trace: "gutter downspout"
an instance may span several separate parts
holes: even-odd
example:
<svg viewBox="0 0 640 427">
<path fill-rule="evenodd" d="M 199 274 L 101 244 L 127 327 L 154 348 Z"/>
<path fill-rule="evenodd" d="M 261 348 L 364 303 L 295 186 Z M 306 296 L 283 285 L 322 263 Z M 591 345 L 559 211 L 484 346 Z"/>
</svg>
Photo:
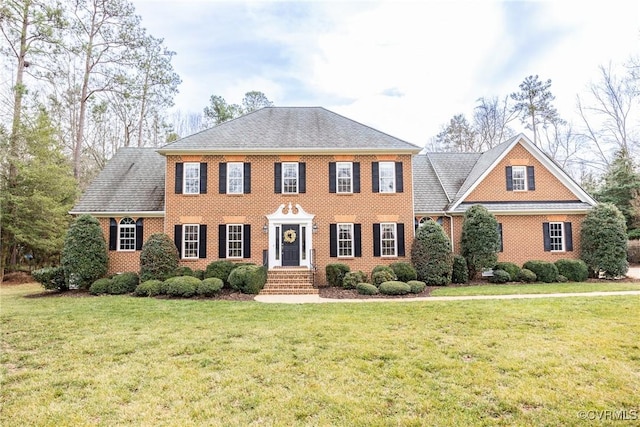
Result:
<svg viewBox="0 0 640 427">
<path fill-rule="evenodd" d="M 454 229 L 453 218 L 452 216 L 447 214 L 446 211 L 443 211 L 443 216 L 449 218 L 450 222 L 450 229 L 451 243 L 451 247 L 452 253 L 455 253 L 454 242 Z"/>
</svg>

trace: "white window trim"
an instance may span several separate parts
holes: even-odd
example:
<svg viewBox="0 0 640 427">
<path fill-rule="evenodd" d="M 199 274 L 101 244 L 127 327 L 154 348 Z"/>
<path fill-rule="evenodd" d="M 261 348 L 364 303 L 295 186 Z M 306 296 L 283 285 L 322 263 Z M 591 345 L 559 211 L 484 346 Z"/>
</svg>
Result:
<svg viewBox="0 0 640 427">
<path fill-rule="evenodd" d="M 524 191 L 528 191 L 528 184 L 527 167 L 525 166 L 512 166 L 511 173 L 512 171 L 512 179 L 513 191 L 520 192 Z M 516 170 L 522 170 L 523 176 L 524 188 L 522 189 L 516 189 L 515 186 L 515 176 Z"/>
<path fill-rule="evenodd" d="M 282 184 L 281 190 L 282 194 L 299 194 L 300 177 L 299 170 L 299 162 L 282 162 L 281 181 L 281 186 Z M 286 186 L 285 185 L 285 171 L 286 167 L 291 165 L 295 165 L 295 171 L 296 187 L 294 192 L 289 191 L 285 191 Z"/>
<path fill-rule="evenodd" d="M 183 166 L 183 194 L 200 194 L 200 184 L 201 176 L 200 163 L 196 162 L 185 162 Z M 187 172 L 190 167 L 196 168 L 198 173 L 197 184 L 195 187 L 196 191 L 192 192 L 187 192 Z M 196 179 L 194 178 L 188 178 L 191 179 Z"/>
<path fill-rule="evenodd" d="M 353 172 L 353 162 L 336 162 L 336 178 L 335 176 L 336 181 L 335 186 L 336 184 L 336 193 L 343 194 L 353 194 L 353 179 L 354 181 Z M 341 191 L 339 183 L 340 181 L 340 169 L 346 167 L 344 166 L 348 167 L 349 173 L 349 187 L 348 191 Z"/>
<path fill-rule="evenodd" d="M 228 259 L 242 259 L 244 255 L 244 224 L 226 224 L 226 254 Z M 240 256 L 232 256 L 230 255 L 232 247 L 230 247 L 231 241 L 229 237 L 230 227 L 240 227 Z"/>
<path fill-rule="evenodd" d="M 562 252 L 566 252 L 566 240 L 564 222 L 549 222 L 549 233 L 550 251 L 559 253 Z M 560 225 L 560 235 L 559 237 L 561 241 L 561 249 L 552 249 L 553 245 L 552 226 L 555 225 Z"/>
<path fill-rule="evenodd" d="M 395 162 L 379 162 L 378 170 L 379 192 L 382 193 L 396 193 L 395 165 Z M 383 168 L 389 168 L 392 172 L 391 177 L 393 185 L 391 190 L 387 190 L 385 185 L 384 187 L 382 179 L 383 179 L 382 172 Z"/>
<path fill-rule="evenodd" d="M 228 162 L 227 165 L 227 183 L 226 181 L 227 194 L 244 194 L 244 164 L 241 162 Z M 231 185 L 230 186 L 231 175 L 230 171 L 232 167 L 239 167 L 240 173 L 240 190 L 234 192 L 230 191 Z"/>
<path fill-rule="evenodd" d="M 136 249 L 136 224 L 133 218 L 128 217 L 124 217 L 118 222 L 117 233 L 117 251 L 128 252 L 134 252 Z M 121 234 L 121 230 L 124 228 L 131 228 L 133 231 L 133 249 L 122 249 Z M 131 223 L 123 224 L 122 222 L 125 220 L 131 220 Z"/>
<path fill-rule="evenodd" d="M 182 259 L 199 259 L 200 243 L 200 224 L 183 224 L 182 231 Z M 186 255 L 186 246 L 187 242 L 186 237 L 187 227 L 191 227 L 195 225 L 197 232 L 197 240 L 195 240 L 196 244 L 196 255 L 188 257 Z"/>
<path fill-rule="evenodd" d="M 336 237 L 337 253 L 338 258 L 353 258 L 354 256 L 355 245 L 354 230 L 354 223 L 338 223 L 336 227 L 337 235 Z M 341 255 L 341 251 L 340 242 L 343 241 L 351 241 L 351 253 L 348 255 Z M 350 229 L 350 233 L 351 239 L 340 239 L 340 230 L 341 226 L 348 226 Z"/>
<path fill-rule="evenodd" d="M 398 256 L 398 242 L 397 227 L 397 223 L 380 223 L 380 257 L 386 257 L 390 258 Z M 394 247 L 393 254 L 384 254 L 384 247 L 383 243 L 384 239 L 384 227 L 390 225 L 393 227 L 393 233 L 394 239 L 393 237 Z"/>
</svg>

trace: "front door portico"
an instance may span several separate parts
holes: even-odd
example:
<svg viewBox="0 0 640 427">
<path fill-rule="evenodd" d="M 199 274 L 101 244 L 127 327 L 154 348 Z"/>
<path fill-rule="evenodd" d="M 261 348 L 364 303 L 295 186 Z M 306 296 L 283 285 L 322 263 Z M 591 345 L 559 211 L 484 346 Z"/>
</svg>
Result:
<svg viewBox="0 0 640 427">
<path fill-rule="evenodd" d="M 291 267 L 298 266 L 311 268 L 311 255 L 313 247 L 312 240 L 312 235 L 313 219 L 315 215 L 309 214 L 303 210 L 301 206 L 296 204 L 294 208 L 290 202 L 288 206 L 281 204 L 275 212 L 266 216 L 268 223 L 269 245 L 268 253 L 269 267 Z"/>
</svg>

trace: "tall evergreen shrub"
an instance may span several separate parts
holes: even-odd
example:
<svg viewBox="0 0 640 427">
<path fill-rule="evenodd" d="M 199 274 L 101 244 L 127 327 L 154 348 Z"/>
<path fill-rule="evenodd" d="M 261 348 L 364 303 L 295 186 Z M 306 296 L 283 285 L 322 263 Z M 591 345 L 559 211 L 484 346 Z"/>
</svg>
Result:
<svg viewBox="0 0 640 427">
<path fill-rule="evenodd" d="M 418 227 L 411 249 L 411 261 L 417 273 L 418 280 L 425 282 L 430 285 L 447 285 L 451 283 L 451 275 L 453 259 L 451 248 L 451 244 L 449 239 L 440 225 L 433 221 L 429 221 Z"/>
<path fill-rule="evenodd" d="M 465 212 L 461 240 L 461 253 L 466 259 L 469 272 L 469 279 L 475 278 L 476 274 L 484 269 L 493 268 L 497 261 L 500 244 L 498 228 L 498 223 L 494 215 L 489 212 L 483 205 L 474 205 Z"/>
<path fill-rule="evenodd" d="M 628 271 L 627 252 L 627 239 L 625 218 L 617 207 L 611 204 L 604 203 L 596 206 L 587 214 L 582 224 L 580 246 L 581 253 L 580 257 L 587 265 L 593 277 L 597 277 L 602 272 L 607 278 L 611 278 L 623 275 Z"/>
<path fill-rule="evenodd" d="M 61 263 L 64 271 L 66 283 L 70 289 L 88 289 L 93 282 L 106 274 L 108 263 L 107 246 L 98 220 L 90 215 L 80 215 L 69 229 L 66 235 L 62 252 Z"/>
<path fill-rule="evenodd" d="M 151 235 L 143 245 L 140 256 L 140 281 L 155 280 L 164 280 L 172 276 L 178 267 L 179 259 L 179 255 L 176 247 L 174 243 L 166 234 L 160 233 L 156 233 Z"/>
</svg>

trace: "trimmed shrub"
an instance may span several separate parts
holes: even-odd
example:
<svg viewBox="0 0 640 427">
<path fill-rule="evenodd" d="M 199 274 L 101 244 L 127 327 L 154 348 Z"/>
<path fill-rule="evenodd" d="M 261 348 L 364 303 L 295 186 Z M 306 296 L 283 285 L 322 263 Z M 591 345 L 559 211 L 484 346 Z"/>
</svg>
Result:
<svg viewBox="0 0 640 427">
<path fill-rule="evenodd" d="M 73 289 L 88 289 L 94 281 L 104 276 L 107 271 L 108 259 L 107 248 L 98 219 L 86 214 L 78 217 L 66 234 L 61 259 L 61 264 L 64 270 L 65 278 L 68 288 Z"/>
<path fill-rule="evenodd" d="M 505 271 L 509 274 L 511 282 L 512 281 L 516 281 L 521 268 L 517 265 L 513 263 L 509 262 L 498 262 L 494 268 L 494 270 L 501 270 Z"/>
<path fill-rule="evenodd" d="M 109 293 L 109 290 L 112 284 L 112 280 L 107 278 L 102 278 L 93 282 L 89 288 L 89 292 L 94 295 L 105 294 Z"/>
<path fill-rule="evenodd" d="M 229 283 L 232 288 L 246 294 L 258 294 L 266 282 L 267 276 L 267 271 L 265 267 L 254 265 L 242 265 L 232 270 L 229 276 Z"/>
<path fill-rule="evenodd" d="M 565 283 L 568 282 L 568 278 L 563 275 L 559 274 L 557 278 L 557 281 L 561 283 Z"/>
<path fill-rule="evenodd" d="M 433 221 L 427 221 L 416 229 L 416 236 L 412 244 L 411 253 L 411 262 L 416 270 L 418 279 L 432 285 L 448 285 L 451 281 L 453 258 L 451 250 L 451 244 L 449 239 L 440 225 Z"/>
<path fill-rule="evenodd" d="M 45 289 L 52 290 L 57 290 L 64 291 L 69 290 L 65 280 L 64 269 L 60 266 L 58 267 L 47 267 L 32 271 L 31 274 L 32 278 L 42 285 Z"/>
<path fill-rule="evenodd" d="M 374 295 L 379 293 L 379 291 L 377 287 L 371 284 L 367 283 L 358 283 L 355 288 L 359 294 L 368 295 Z"/>
<path fill-rule="evenodd" d="M 197 285 L 196 292 L 199 296 L 209 297 L 213 296 L 219 292 L 223 288 L 224 284 L 222 280 L 216 277 L 211 277 L 202 280 L 200 284 Z"/>
<path fill-rule="evenodd" d="M 414 267 L 410 263 L 404 262 L 396 262 L 389 265 L 393 271 L 399 281 L 406 282 L 417 279 L 417 273 Z"/>
<path fill-rule="evenodd" d="M 179 266 L 174 272 L 175 277 L 176 276 L 189 276 L 196 277 L 193 270 L 190 267 L 186 266 Z"/>
<path fill-rule="evenodd" d="M 163 285 L 164 291 L 168 296 L 190 298 L 196 294 L 196 290 L 201 281 L 201 280 L 191 276 L 176 276 L 166 280 Z"/>
<path fill-rule="evenodd" d="M 560 275 L 564 276 L 568 281 L 577 282 L 581 282 L 585 281 L 588 277 L 588 268 L 584 261 L 577 259 L 561 259 L 554 262 L 557 268 Z"/>
<path fill-rule="evenodd" d="M 217 260 L 219 261 L 214 261 L 207 265 L 206 269 L 204 273 L 204 278 L 218 278 L 222 280 L 225 286 L 229 286 L 229 276 L 232 270 L 238 266 L 231 261 L 225 260 Z"/>
<path fill-rule="evenodd" d="M 501 269 L 498 269 L 493 271 L 493 276 L 490 276 L 488 280 L 491 283 L 495 283 L 500 284 L 510 282 L 511 278 L 510 274 L 506 271 Z"/>
<path fill-rule="evenodd" d="M 522 267 L 535 273 L 537 280 L 543 282 L 548 283 L 557 282 L 558 271 L 557 267 L 553 263 L 545 261 L 528 261 Z"/>
<path fill-rule="evenodd" d="M 333 263 L 326 265 L 325 269 L 327 284 L 330 286 L 342 286 L 343 279 L 346 273 L 350 271 L 350 267 L 344 264 L 338 263 Z"/>
<path fill-rule="evenodd" d="M 500 246 L 500 237 L 498 229 L 498 223 L 494 215 L 481 205 L 475 205 L 466 210 L 464 217 L 461 238 L 461 253 L 466 259 L 469 272 L 469 279 L 473 280 L 478 272 L 491 268 L 497 263 L 498 256 L 497 256 Z"/>
<path fill-rule="evenodd" d="M 528 283 L 532 283 L 536 281 L 537 279 L 536 274 L 532 271 L 526 268 L 522 268 L 519 273 L 517 279 L 518 281 Z"/>
<path fill-rule="evenodd" d="M 193 276 L 201 280 L 202 280 L 206 277 L 204 277 L 205 272 L 204 270 L 196 269 L 198 270 L 194 270 L 194 272 Z"/>
<path fill-rule="evenodd" d="M 111 285 L 109 286 L 108 293 L 114 295 L 130 293 L 135 290 L 139 283 L 139 278 L 137 273 L 129 272 L 120 274 L 114 275 L 111 280 Z"/>
<path fill-rule="evenodd" d="M 159 295 L 163 293 L 163 282 L 158 280 L 149 280 L 139 284 L 136 288 L 133 293 L 136 296 L 142 297 L 145 296 L 150 296 L 148 297 Z"/>
<path fill-rule="evenodd" d="M 345 274 L 342 283 L 343 288 L 348 289 L 354 289 L 358 283 L 366 282 L 367 278 L 365 273 L 361 271 L 350 271 Z"/>
<path fill-rule="evenodd" d="M 388 273 L 394 278 L 390 280 L 397 280 L 397 277 L 394 271 L 390 266 L 386 265 L 376 265 L 372 270 L 372 275 L 380 271 L 388 272 Z"/>
<path fill-rule="evenodd" d="M 457 254 L 453 256 L 452 277 L 452 283 L 459 284 L 469 283 L 468 274 L 468 269 L 467 265 L 466 260 L 463 256 Z"/>
<path fill-rule="evenodd" d="M 628 271 L 627 252 L 627 239 L 625 218 L 616 206 L 605 202 L 594 207 L 586 216 L 582 223 L 580 245 L 581 253 L 580 257 L 587 265 L 593 277 L 598 277 L 602 272 L 608 279 L 623 275 Z"/>
<path fill-rule="evenodd" d="M 421 281 L 413 280 L 411 280 L 407 282 L 407 284 L 410 288 L 410 293 L 417 294 L 423 292 L 426 288 L 426 283 Z"/>
<path fill-rule="evenodd" d="M 392 281 L 396 280 L 396 277 L 394 273 L 385 269 L 381 269 L 372 273 L 372 282 L 374 286 L 379 287 L 383 282 Z"/>
<path fill-rule="evenodd" d="M 166 234 L 160 233 L 155 233 L 150 236 L 143 246 L 140 255 L 140 280 L 145 281 L 153 279 L 158 280 L 164 280 L 174 275 L 178 267 L 179 255 L 176 247 L 174 243 Z"/>
<path fill-rule="evenodd" d="M 378 289 L 380 293 L 387 295 L 403 295 L 409 293 L 411 290 L 410 286 L 406 283 L 398 281 L 388 281 L 381 284 Z"/>
</svg>

